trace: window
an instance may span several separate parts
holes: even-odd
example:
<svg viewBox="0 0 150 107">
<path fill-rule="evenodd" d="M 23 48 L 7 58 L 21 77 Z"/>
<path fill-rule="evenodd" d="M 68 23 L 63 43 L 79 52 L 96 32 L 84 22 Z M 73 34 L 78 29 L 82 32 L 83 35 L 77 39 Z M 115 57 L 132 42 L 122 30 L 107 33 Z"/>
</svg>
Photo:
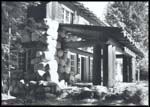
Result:
<svg viewBox="0 0 150 107">
<path fill-rule="evenodd" d="M 66 10 L 66 22 L 69 22 L 70 20 L 70 15 L 69 11 Z"/>
<path fill-rule="evenodd" d="M 28 49 L 28 50 L 22 53 L 17 50 L 13 50 L 11 51 L 10 60 L 10 64 L 12 65 L 12 69 L 15 70 L 27 70 L 28 68 L 28 70 L 34 67 L 33 66 L 31 63 L 31 60 L 35 58 L 36 56 L 35 57 L 36 53 L 36 49 Z"/>
<path fill-rule="evenodd" d="M 10 63 L 13 67 L 13 70 L 24 70 L 24 61 L 25 59 L 24 54 L 26 53 L 20 53 L 20 52 L 16 50 L 12 50 L 10 57 Z"/>
<path fill-rule="evenodd" d="M 81 59 L 78 57 L 77 63 L 78 65 L 78 72 L 76 73 L 80 73 L 81 69 L 81 65 L 80 67 L 81 63 Z"/>
<path fill-rule="evenodd" d="M 67 24 L 73 23 L 73 11 L 66 7 L 67 6 L 62 5 L 62 14 L 61 15 L 62 19 L 62 23 L 69 23 Z"/>
<path fill-rule="evenodd" d="M 19 57 L 18 62 L 19 62 L 18 66 L 19 64 L 18 69 L 20 70 L 24 70 L 25 68 L 24 67 L 25 63 L 25 59 L 24 54 L 26 53 L 17 53 L 19 54 Z"/>
<path fill-rule="evenodd" d="M 75 72 L 75 55 L 71 55 L 71 71 L 74 72 Z"/>
</svg>

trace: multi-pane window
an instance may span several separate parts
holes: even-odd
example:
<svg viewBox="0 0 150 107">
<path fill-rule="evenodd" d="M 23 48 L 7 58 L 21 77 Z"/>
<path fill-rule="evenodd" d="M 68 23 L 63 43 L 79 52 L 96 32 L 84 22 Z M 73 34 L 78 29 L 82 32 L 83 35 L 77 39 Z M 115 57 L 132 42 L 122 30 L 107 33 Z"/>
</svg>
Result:
<svg viewBox="0 0 150 107">
<path fill-rule="evenodd" d="M 23 70 L 24 68 L 24 61 L 25 59 L 24 54 L 26 53 L 20 53 L 20 52 L 16 50 L 12 50 L 10 56 L 10 65 L 14 66 L 13 67 L 13 69 L 18 70 Z"/>
<path fill-rule="evenodd" d="M 24 70 L 25 62 L 25 58 L 24 54 L 26 53 L 18 53 L 19 55 L 18 54 L 19 58 L 18 60 L 19 64 L 17 65 L 19 65 L 18 69 L 20 70 Z"/>
<path fill-rule="evenodd" d="M 77 65 L 78 63 L 78 68 L 77 73 L 80 73 L 81 68 L 80 64 L 81 66 L 81 60 L 78 56 Z"/>
<path fill-rule="evenodd" d="M 61 15 L 62 23 L 64 23 L 65 17 L 64 18 L 65 14 L 65 9 L 63 8 L 61 9 L 62 11 Z"/>
<path fill-rule="evenodd" d="M 66 17 L 65 15 L 66 19 L 66 22 L 70 22 L 70 15 L 69 11 L 66 10 Z"/>
<path fill-rule="evenodd" d="M 28 68 L 28 70 L 33 68 L 33 65 L 31 65 L 31 60 L 35 58 L 36 56 L 35 57 L 36 53 L 36 49 L 29 49 L 24 52 L 22 52 L 22 53 L 17 50 L 12 50 L 10 56 L 10 63 L 12 66 L 14 71 L 15 70 L 27 70 Z"/>
<path fill-rule="evenodd" d="M 61 10 L 62 8 L 62 14 L 61 15 L 62 19 L 62 23 L 69 23 L 67 24 L 73 23 L 73 13 L 70 9 L 63 5 L 62 6 Z"/>
<path fill-rule="evenodd" d="M 71 55 L 71 71 L 74 72 L 75 72 L 75 55 Z"/>
</svg>

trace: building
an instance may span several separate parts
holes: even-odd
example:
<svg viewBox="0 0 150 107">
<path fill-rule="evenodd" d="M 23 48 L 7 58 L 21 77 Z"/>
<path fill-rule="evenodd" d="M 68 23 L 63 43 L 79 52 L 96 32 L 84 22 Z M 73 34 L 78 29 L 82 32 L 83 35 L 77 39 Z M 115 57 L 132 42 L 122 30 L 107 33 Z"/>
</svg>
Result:
<svg viewBox="0 0 150 107">
<path fill-rule="evenodd" d="M 87 9 L 81 4 L 77 2 L 44 2 L 39 5 L 35 7 L 30 7 L 28 10 L 28 17 L 34 19 L 39 22 L 45 18 L 47 19 L 47 23 L 49 22 L 50 27 L 47 32 L 51 36 L 47 36 L 48 47 L 47 45 L 48 51 L 40 48 L 41 44 L 37 41 L 33 39 L 29 42 L 24 39 L 22 43 L 26 50 L 26 52 L 19 55 L 22 57 L 18 57 L 19 65 L 16 64 L 20 70 L 31 73 L 43 69 L 47 63 L 50 67 L 50 72 L 52 81 L 57 82 L 64 72 L 70 75 L 71 83 L 82 82 L 91 82 L 95 85 L 102 85 L 111 87 L 115 84 L 116 73 L 120 73 L 117 75 L 122 75 L 122 79 L 119 79 L 119 81 L 127 82 L 131 82 L 136 81 L 135 74 L 135 70 L 136 66 L 135 61 L 136 57 L 143 57 L 142 52 L 138 49 L 136 45 L 137 45 L 131 37 L 123 32 L 122 28 L 112 27 L 108 27 L 102 22 L 91 12 Z M 116 65 L 116 60 L 121 59 L 120 63 Z M 43 56 L 48 62 L 42 61 Z M 66 79 L 63 76 L 62 79 Z M 120 66 L 119 64 L 122 64 L 121 67 Z M 22 58 L 22 60 L 19 59 Z"/>
</svg>

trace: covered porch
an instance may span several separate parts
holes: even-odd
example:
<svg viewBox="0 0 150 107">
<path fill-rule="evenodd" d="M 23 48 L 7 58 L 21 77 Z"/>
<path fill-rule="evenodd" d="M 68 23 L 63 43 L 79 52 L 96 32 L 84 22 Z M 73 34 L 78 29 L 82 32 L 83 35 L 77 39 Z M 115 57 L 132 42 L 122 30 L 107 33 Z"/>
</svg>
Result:
<svg viewBox="0 0 150 107">
<path fill-rule="evenodd" d="M 69 24 L 61 24 L 59 25 L 58 34 L 60 36 L 75 36 L 83 39 L 77 40 L 64 42 L 64 48 L 67 49 L 74 51 L 77 53 L 81 54 L 85 54 L 90 57 L 93 57 L 93 62 L 92 81 L 93 85 L 101 85 L 109 87 L 111 87 L 115 84 L 116 59 L 122 59 L 123 63 L 123 70 L 122 68 L 123 74 L 123 82 L 132 82 L 136 81 L 136 65 L 135 63 L 136 57 L 143 57 L 143 53 L 138 50 L 137 45 L 131 37 L 123 32 L 122 28 L 112 27 L 97 26 L 89 25 Z M 80 48 L 84 48 L 86 47 L 93 47 L 93 51 L 92 53 L 78 49 Z"/>
</svg>

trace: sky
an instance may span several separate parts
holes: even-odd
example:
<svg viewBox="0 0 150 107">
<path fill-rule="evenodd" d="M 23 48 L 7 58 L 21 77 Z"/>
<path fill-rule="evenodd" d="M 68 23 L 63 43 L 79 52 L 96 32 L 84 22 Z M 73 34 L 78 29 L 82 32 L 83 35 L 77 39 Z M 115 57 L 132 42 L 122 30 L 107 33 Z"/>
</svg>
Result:
<svg viewBox="0 0 150 107">
<path fill-rule="evenodd" d="M 96 13 L 96 16 L 102 20 L 104 20 L 104 15 L 103 15 L 106 11 L 106 9 L 105 9 L 108 3 L 108 2 L 103 1 L 99 2 L 101 1 L 96 1 L 94 2 L 81 2 L 79 3 L 83 3 L 85 7 L 88 7 L 90 11 L 91 10 L 95 15 Z"/>
</svg>

